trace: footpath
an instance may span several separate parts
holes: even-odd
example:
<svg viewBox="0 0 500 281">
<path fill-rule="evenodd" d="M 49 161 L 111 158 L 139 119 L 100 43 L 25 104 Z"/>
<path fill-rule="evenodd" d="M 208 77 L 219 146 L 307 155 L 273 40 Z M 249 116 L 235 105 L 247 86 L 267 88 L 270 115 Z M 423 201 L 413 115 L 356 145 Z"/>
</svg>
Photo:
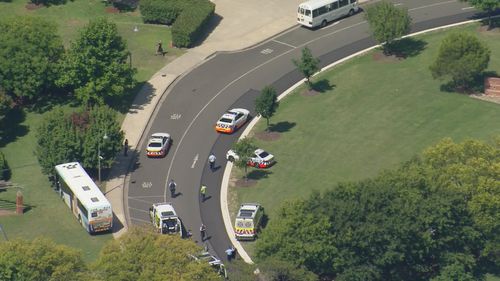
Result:
<svg viewBox="0 0 500 281">
<path fill-rule="evenodd" d="M 127 231 L 128 227 L 126 192 L 128 183 L 128 170 L 133 161 L 133 151 L 141 148 L 140 140 L 156 107 L 158 102 L 167 91 L 168 87 L 180 77 L 204 62 L 209 57 L 218 52 L 228 52 L 241 50 L 257 44 L 296 25 L 296 15 L 297 7 L 303 0 L 211 0 L 216 4 L 215 16 L 212 21 L 213 30 L 200 46 L 190 49 L 183 55 L 161 69 L 141 88 L 134 101 L 121 126 L 129 145 L 129 156 L 125 157 L 123 153 L 119 153 L 106 181 L 106 196 L 113 207 L 115 221 L 113 232 L 115 239 Z M 359 0 L 360 4 L 369 0 Z"/>
</svg>

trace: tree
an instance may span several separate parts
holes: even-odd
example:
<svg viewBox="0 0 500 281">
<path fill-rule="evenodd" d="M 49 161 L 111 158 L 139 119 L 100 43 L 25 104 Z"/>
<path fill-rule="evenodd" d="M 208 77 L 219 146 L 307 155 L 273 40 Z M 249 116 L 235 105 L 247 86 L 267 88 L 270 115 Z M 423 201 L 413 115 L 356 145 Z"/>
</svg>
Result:
<svg viewBox="0 0 500 281">
<path fill-rule="evenodd" d="M 84 281 L 89 280 L 88 270 L 83 260 L 80 252 L 66 246 L 61 245 L 57 245 L 52 241 L 45 238 L 37 238 L 32 241 L 18 240 L 7 241 L 0 243 L 0 280 L 14 280 L 37 281 L 41 280 L 58 281 L 65 281 L 69 278 L 76 281 L 80 280 Z"/>
<path fill-rule="evenodd" d="M 298 268 L 291 264 L 291 263 L 273 258 L 269 258 L 259 263 L 259 269 L 261 273 L 263 280 L 270 281 L 297 280 L 306 281 L 314 281 L 319 280 L 317 276 L 303 268 Z"/>
<path fill-rule="evenodd" d="M 440 78 L 446 76 L 450 76 L 452 80 L 453 85 L 466 89 L 474 79 L 478 75 L 488 67 L 490 55 L 490 51 L 486 44 L 482 42 L 474 36 L 466 33 L 452 33 L 443 40 L 440 46 L 436 60 L 430 67 L 430 69 L 434 78 Z"/>
<path fill-rule="evenodd" d="M 123 39 L 119 36 L 116 25 L 104 18 L 100 18 L 91 22 L 80 31 L 80 35 L 76 41 L 71 43 L 71 47 L 65 58 L 58 85 L 68 87 L 74 89 L 76 96 L 83 104 L 87 105 L 102 104 L 106 102 L 123 97 L 135 84 L 134 75 L 136 70 L 130 67 L 127 61 L 129 53 L 126 49 L 126 44 Z"/>
<path fill-rule="evenodd" d="M 262 89 L 261 94 L 255 101 L 255 111 L 260 115 L 265 118 L 267 122 L 267 126 L 266 130 L 269 130 L 269 120 L 274 114 L 279 105 L 277 98 L 276 90 L 272 86 L 267 86 Z"/>
<path fill-rule="evenodd" d="M 319 71 L 319 64 L 320 60 L 317 58 L 313 57 L 312 53 L 308 47 L 304 47 L 301 52 L 302 54 L 300 60 L 297 60 L 293 59 L 292 61 L 301 73 L 305 76 L 306 80 L 306 84 L 307 84 L 309 89 L 312 89 L 312 84 L 310 80 L 310 79 L 315 73 Z"/>
<path fill-rule="evenodd" d="M 116 118 L 116 112 L 112 109 L 106 106 L 96 106 L 92 108 L 80 108 L 72 112 L 67 112 L 60 108 L 57 108 L 45 116 L 37 129 L 37 143 L 36 154 L 44 174 L 52 174 L 54 170 L 55 165 L 67 162 L 76 161 L 80 162 L 85 168 L 92 169 L 98 169 L 98 149 L 103 158 L 101 162 L 101 167 L 105 168 L 110 167 L 114 160 L 114 156 L 121 150 L 123 141 L 123 133 Z M 108 139 L 103 139 L 105 134 Z"/>
<path fill-rule="evenodd" d="M 10 176 L 10 169 L 8 165 L 7 161 L 3 153 L 0 150 L 0 180 L 7 180 Z"/>
<path fill-rule="evenodd" d="M 177 236 L 166 235 L 162 235 L 149 228 L 133 228 L 120 238 L 111 241 L 106 244 L 102 250 L 97 261 L 92 267 L 95 274 L 103 280 L 114 281 L 179 280 L 222 280 L 217 274 L 209 265 L 207 261 L 197 262 L 189 258 L 188 254 L 195 254 L 202 250 L 196 244 L 189 240 L 184 240 Z"/>
<path fill-rule="evenodd" d="M 64 50 L 61 38 L 57 34 L 57 28 L 55 24 L 37 17 L 17 17 L 12 19 L 0 21 L 0 62 L 0 87 L 19 104 L 26 102 L 34 102 L 42 98 L 44 94 L 48 94 L 53 88 L 58 75 L 58 67 Z"/>
<path fill-rule="evenodd" d="M 249 158 L 251 158 L 254 152 L 257 148 L 255 144 L 254 145 L 254 140 L 250 138 L 243 138 L 234 143 L 232 149 L 239 157 L 239 159 L 235 160 L 235 165 L 240 168 L 243 168 L 245 171 L 245 179 L 247 179 L 248 175 L 247 168 L 248 170 L 248 162 Z"/>
<path fill-rule="evenodd" d="M 375 4 L 369 6 L 366 10 L 365 17 L 369 24 L 374 37 L 379 44 L 383 44 L 383 48 L 384 54 L 390 54 L 393 41 L 398 38 L 406 34 L 410 31 L 410 27 L 412 20 L 406 8 L 397 8 L 391 3 L 384 0 Z"/>
<path fill-rule="evenodd" d="M 493 13 L 496 9 L 500 8 L 500 1 L 496 0 L 462 0 L 460 1 L 467 2 L 473 6 L 477 9 L 482 10 L 488 13 L 488 24 L 491 28 L 492 24 L 492 17 L 491 17 Z"/>
</svg>

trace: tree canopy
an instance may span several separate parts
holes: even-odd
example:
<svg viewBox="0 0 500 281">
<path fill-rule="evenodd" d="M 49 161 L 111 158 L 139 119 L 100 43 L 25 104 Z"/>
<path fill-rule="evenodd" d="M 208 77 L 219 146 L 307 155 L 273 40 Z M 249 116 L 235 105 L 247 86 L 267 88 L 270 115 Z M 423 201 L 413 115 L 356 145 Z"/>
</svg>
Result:
<svg viewBox="0 0 500 281">
<path fill-rule="evenodd" d="M 303 266 L 320 276 L 345 280 L 479 280 L 500 265 L 498 253 L 499 248 L 500 214 L 500 141 L 490 144 L 474 140 L 456 143 L 446 139 L 395 170 L 383 172 L 376 178 L 354 183 L 339 184 L 323 194 L 313 193 L 308 199 L 289 202 L 282 205 L 277 219 L 271 221 L 257 242 L 256 252 L 259 259 L 273 257 L 290 262 L 296 266 Z M 462 279 L 452 279 L 458 275 Z"/>
<path fill-rule="evenodd" d="M 488 23 L 490 27 L 492 25 L 492 21 L 491 17 L 493 12 L 497 9 L 500 8 L 500 1 L 496 0 L 460 0 L 466 2 L 467 2 L 471 5 L 480 10 L 486 11 L 488 14 Z"/>
<path fill-rule="evenodd" d="M 57 28 L 55 24 L 37 17 L 18 17 L 11 19 L 4 19 L 0 21 L 0 87 L 11 97 L 15 99 L 18 104 L 34 102 L 42 98 L 44 94 L 49 94 L 54 87 L 54 83 L 58 76 L 58 70 L 61 58 L 64 51 L 62 41 L 57 32 Z"/>
<path fill-rule="evenodd" d="M 126 94 L 135 84 L 134 75 L 136 70 L 127 63 L 129 53 L 126 48 L 126 42 L 118 35 L 117 26 L 103 17 L 92 21 L 81 30 L 79 36 L 76 41 L 71 43 L 71 47 L 65 57 L 60 77 L 57 84 L 74 89 L 77 99 L 86 105 L 102 104 L 113 99 L 118 99 Z"/>
<path fill-rule="evenodd" d="M 18 240 L 7 241 L 0 243 L 0 280 L 13 280 L 36 281 L 44 280 L 51 281 L 56 281 L 77 280 L 86 281 L 91 280 L 88 270 L 81 256 L 81 253 L 76 250 L 63 245 L 58 245 L 50 240 L 41 238 L 37 238 L 32 241 Z"/>
<path fill-rule="evenodd" d="M 242 139 L 241 139 L 234 143 L 232 149 L 239 157 L 239 159 L 235 160 L 235 165 L 240 168 L 243 168 L 245 171 L 245 179 L 247 178 L 248 172 L 247 174 L 248 168 L 248 159 L 252 157 L 254 153 L 254 152 L 257 148 L 253 139 L 251 138 L 246 137 Z"/>
<path fill-rule="evenodd" d="M 319 64 L 320 60 L 312 55 L 311 50 L 307 47 L 306 47 L 302 49 L 301 54 L 301 58 L 298 60 L 293 59 L 292 61 L 299 71 L 303 74 L 306 79 L 306 84 L 308 85 L 309 89 L 312 89 L 312 84 L 310 80 L 310 79 L 315 73 L 319 71 Z"/>
<path fill-rule="evenodd" d="M 412 20 L 406 8 L 401 7 L 399 8 L 394 6 L 394 4 L 384 0 L 375 4 L 369 6 L 366 10 L 365 17 L 369 24 L 374 37 L 379 44 L 383 44 L 383 49 L 385 54 L 389 54 L 391 51 L 391 43 L 396 39 L 406 34 L 410 31 L 410 27 Z"/>
<path fill-rule="evenodd" d="M 270 86 L 265 86 L 261 91 L 261 95 L 256 98 L 255 103 L 255 111 L 260 115 L 266 119 L 267 125 L 267 131 L 269 128 L 269 119 L 273 116 L 277 109 L 279 105 L 277 98 L 277 94 L 274 88 Z"/>
<path fill-rule="evenodd" d="M 61 108 L 57 108 L 50 112 L 45 116 L 37 129 L 37 142 L 36 155 L 44 173 L 47 174 L 52 174 L 55 165 L 67 162 L 76 161 L 80 162 L 86 168 L 94 169 L 98 168 L 98 149 L 103 158 L 101 161 L 101 167 L 105 168 L 110 167 L 114 160 L 114 157 L 121 149 L 123 141 L 123 134 L 116 119 L 116 112 L 107 106 L 97 106 L 89 109 L 85 108 L 80 108 L 72 112 L 65 111 Z"/>
<path fill-rule="evenodd" d="M 468 88 L 477 76 L 488 67 L 490 56 L 490 51 L 487 45 L 473 35 L 461 32 L 463 33 L 453 33 L 444 38 L 440 46 L 437 57 L 430 69 L 434 78 L 439 78 L 447 76 L 451 77 L 453 86 L 457 87 Z"/>
</svg>

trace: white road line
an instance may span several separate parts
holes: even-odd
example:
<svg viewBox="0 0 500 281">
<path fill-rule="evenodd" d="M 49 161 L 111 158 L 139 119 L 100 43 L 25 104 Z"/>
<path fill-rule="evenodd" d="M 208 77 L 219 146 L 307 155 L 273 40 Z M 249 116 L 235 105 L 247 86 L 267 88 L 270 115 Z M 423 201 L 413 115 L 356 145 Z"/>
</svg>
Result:
<svg viewBox="0 0 500 281">
<path fill-rule="evenodd" d="M 129 219 L 133 220 L 149 224 L 151 224 L 151 221 L 141 219 L 135 218 L 131 218 Z"/>
<path fill-rule="evenodd" d="M 135 199 L 140 198 L 152 198 L 163 197 L 162 195 L 158 195 L 156 196 L 133 196 L 128 198 L 132 198 Z"/>
<path fill-rule="evenodd" d="M 147 210 L 139 209 L 131 207 L 128 208 L 134 210 L 145 213 L 149 213 L 149 211 Z"/>
<path fill-rule="evenodd" d="M 151 205 L 152 203 L 152 202 L 144 200 L 134 197 L 130 197 L 128 198 L 139 202 L 141 202 L 146 203 Z M 151 196 L 148 198 L 162 198 L 162 196 Z"/>
<path fill-rule="evenodd" d="M 196 163 L 199 159 L 199 154 L 196 154 L 196 155 L 193 160 L 193 163 L 191 167 L 193 169 L 195 167 Z"/>
<path fill-rule="evenodd" d="M 394 4 L 394 6 L 399 6 L 404 4 L 402 3 L 398 3 Z"/>
<path fill-rule="evenodd" d="M 408 10 L 408 11 L 412 11 L 422 9 L 428 8 L 436 6 L 448 4 L 453 3 L 457 3 L 457 1 L 455 0 L 450 0 L 452 1 L 448 1 L 432 4 L 428 5 L 414 8 Z"/>
<path fill-rule="evenodd" d="M 297 47 L 290 44 L 289 44 L 275 39 L 271 40 L 277 43 L 283 44 L 284 45 L 295 49 Z"/>
<path fill-rule="evenodd" d="M 465 7 L 460 10 L 465 10 L 474 9 L 474 7 Z"/>
</svg>

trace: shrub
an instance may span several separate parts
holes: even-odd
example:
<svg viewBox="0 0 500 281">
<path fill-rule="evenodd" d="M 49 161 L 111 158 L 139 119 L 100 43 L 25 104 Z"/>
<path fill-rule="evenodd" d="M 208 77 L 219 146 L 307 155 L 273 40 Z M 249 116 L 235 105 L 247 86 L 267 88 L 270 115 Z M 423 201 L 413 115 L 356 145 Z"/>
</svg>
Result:
<svg viewBox="0 0 500 281">
<path fill-rule="evenodd" d="M 0 153 L 0 180 L 7 180 L 10 176 L 10 169 L 8 166 L 7 161 L 5 158 L 4 154 L 1 151 Z"/>
<path fill-rule="evenodd" d="M 203 34 L 203 28 L 215 11 L 215 6 L 212 2 L 206 1 L 195 0 L 191 2 L 190 8 L 183 11 L 175 21 L 172 27 L 172 39 L 175 46 L 180 47 L 191 47 L 196 41 L 200 39 Z"/>
<path fill-rule="evenodd" d="M 143 20 L 146 23 L 151 23 L 164 24 L 169 25 L 173 23 L 178 16 L 183 10 L 183 5 L 181 1 L 177 0 L 141 0 L 140 5 L 140 9 Z"/>
</svg>

